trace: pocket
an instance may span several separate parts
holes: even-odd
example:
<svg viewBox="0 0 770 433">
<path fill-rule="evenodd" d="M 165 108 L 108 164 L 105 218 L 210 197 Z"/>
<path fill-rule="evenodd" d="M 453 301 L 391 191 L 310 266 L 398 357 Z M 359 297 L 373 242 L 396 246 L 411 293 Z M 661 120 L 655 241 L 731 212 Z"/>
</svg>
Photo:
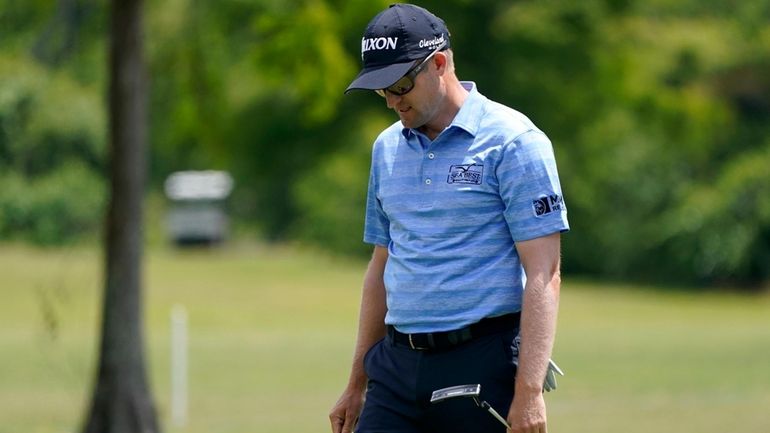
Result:
<svg viewBox="0 0 770 433">
<path fill-rule="evenodd" d="M 518 362 L 518 345 L 516 341 L 516 338 L 518 334 L 518 329 L 504 332 L 500 336 L 500 345 L 505 364 L 508 368 L 506 375 L 511 378 L 511 380 L 515 379 Z"/>
<path fill-rule="evenodd" d="M 384 340 L 384 338 L 378 341 L 371 346 L 364 355 L 363 360 L 363 364 L 365 373 L 369 376 L 369 368 L 368 366 L 373 353 L 380 346 Z"/>
</svg>

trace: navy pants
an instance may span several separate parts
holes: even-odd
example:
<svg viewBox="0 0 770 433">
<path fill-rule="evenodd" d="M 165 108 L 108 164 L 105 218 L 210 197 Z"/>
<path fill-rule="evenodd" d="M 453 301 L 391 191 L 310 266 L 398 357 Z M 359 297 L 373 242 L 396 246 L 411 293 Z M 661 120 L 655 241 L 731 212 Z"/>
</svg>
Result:
<svg viewBox="0 0 770 433">
<path fill-rule="evenodd" d="M 416 350 L 396 344 L 388 337 L 375 344 L 364 357 L 364 365 L 368 378 L 366 399 L 357 427 L 356 433 L 505 433 L 505 427 L 488 412 L 477 406 L 471 398 L 453 398 L 431 404 L 430 398 L 433 391 L 452 386 L 470 384 L 481 384 L 480 399 L 488 402 L 505 418 L 513 398 L 515 372 L 512 344 L 518 330 L 514 329 L 477 338 L 458 346 L 443 351 L 430 351 Z"/>
</svg>

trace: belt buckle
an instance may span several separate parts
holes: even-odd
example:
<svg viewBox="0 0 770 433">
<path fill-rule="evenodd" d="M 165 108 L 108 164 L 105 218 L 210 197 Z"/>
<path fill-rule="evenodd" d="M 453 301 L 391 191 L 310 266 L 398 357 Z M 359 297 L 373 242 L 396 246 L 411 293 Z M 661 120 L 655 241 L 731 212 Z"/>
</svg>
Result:
<svg viewBox="0 0 770 433">
<path fill-rule="evenodd" d="M 412 334 L 407 334 L 410 347 L 414 350 L 426 350 L 427 348 L 420 347 L 415 345 L 412 338 Z"/>
</svg>

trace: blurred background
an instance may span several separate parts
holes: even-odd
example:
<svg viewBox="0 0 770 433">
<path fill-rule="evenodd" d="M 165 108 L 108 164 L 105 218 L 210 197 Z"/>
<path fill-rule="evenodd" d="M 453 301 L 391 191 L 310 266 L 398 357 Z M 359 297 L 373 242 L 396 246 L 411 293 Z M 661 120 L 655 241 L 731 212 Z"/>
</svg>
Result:
<svg viewBox="0 0 770 433">
<path fill-rule="evenodd" d="M 685 432 L 770 431 L 770 377 L 770 0 L 425 1 L 417 2 L 443 18 L 450 29 L 459 78 L 476 82 L 482 94 L 526 113 L 553 140 L 572 231 L 563 237 L 564 290 L 556 356 L 567 373 L 560 390 L 550 396 L 553 431 L 576 432 L 675 430 Z M 149 370 L 162 423 L 170 431 L 328 431 L 325 415 L 345 383 L 354 338 L 360 282 L 370 248 L 362 243 L 364 205 L 372 140 L 396 118 L 375 93 L 341 94 L 360 67 L 360 38 L 367 21 L 391 2 L 366 0 L 145 0 L 145 54 L 149 75 L 149 182 L 146 192 L 146 291 Z M 0 0 L 0 298 L 0 432 L 75 432 L 82 421 L 93 372 L 102 279 L 101 237 L 108 190 L 107 54 L 108 0 Z M 169 313 L 176 304 L 186 306 L 189 319 L 189 420 L 170 422 Z M 186 198 L 174 194 L 172 176 L 179 171 L 224 172 L 225 194 Z M 186 238 L 173 229 L 199 218 L 221 222 L 224 231 Z"/>
</svg>

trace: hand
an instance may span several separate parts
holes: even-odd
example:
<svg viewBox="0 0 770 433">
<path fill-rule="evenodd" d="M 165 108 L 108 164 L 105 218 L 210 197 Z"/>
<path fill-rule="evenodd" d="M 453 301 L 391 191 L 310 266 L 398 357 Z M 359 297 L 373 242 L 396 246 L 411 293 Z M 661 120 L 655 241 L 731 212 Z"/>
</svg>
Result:
<svg viewBox="0 0 770 433">
<path fill-rule="evenodd" d="M 363 392 L 347 388 L 330 412 L 329 417 L 333 433 L 351 433 L 354 429 L 363 406 L 364 396 Z"/>
<path fill-rule="evenodd" d="M 514 399 L 508 414 L 507 421 L 510 426 L 509 432 L 514 433 L 547 433 L 546 408 L 542 392 L 537 392 L 530 395 L 514 395 Z"/>
</svg>

